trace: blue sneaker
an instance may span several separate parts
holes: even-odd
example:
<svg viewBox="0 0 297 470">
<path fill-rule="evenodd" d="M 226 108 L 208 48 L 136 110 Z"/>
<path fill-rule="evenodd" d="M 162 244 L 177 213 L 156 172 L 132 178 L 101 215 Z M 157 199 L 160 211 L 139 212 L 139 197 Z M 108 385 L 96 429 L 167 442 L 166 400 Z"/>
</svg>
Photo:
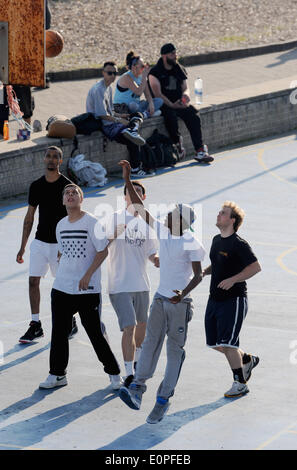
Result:
<svg viewBox="0 0 297 470">
<path fill-rule="evenodd" d="M 141 406 L 142 399 L 142 395 L 145 391 L 147 386 L 143 385 L 139 385 L 134 383 L 131 383 L 129 387 L 124 387 L 126 386 L 121 387 L 119 392 L 119 396 L 124 403 L 132 409 L 137 410 L 139 410 Z"/>
</svg>

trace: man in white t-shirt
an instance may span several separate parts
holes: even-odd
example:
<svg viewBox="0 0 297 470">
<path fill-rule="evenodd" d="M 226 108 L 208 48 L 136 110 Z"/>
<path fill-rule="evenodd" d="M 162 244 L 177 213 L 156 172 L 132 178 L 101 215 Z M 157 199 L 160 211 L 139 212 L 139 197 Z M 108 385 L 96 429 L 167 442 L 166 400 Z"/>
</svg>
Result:
<svg viewBox="0 0 297 470">
<path fill-rule="evenodd" d="M 174 210 L 167 215 L 164 224 L 154 219 L 144 207 L 130 180 L 130 166 L 128 161 L 120 161 L 123 171 L 123 176 L 133 205 L 149 226 L 154 229 L 160 242 L 159 254 L 160 260 L 160 282 L 152 304 L 146 330 L 146 334 L 134 379 L 130 386 L 120 388 L 120 397 L 130 408 L 138 410 L 141 405 L 142 395 L 146 390 L 145 380 L 152 377 L 157 365 L 165 337 L 167 334 L 167 363 L 164 377 L 158 389 L 156 404 L 147 419 L 147 423 L 154 424 L 161 421 L 169 407 L 169 398 L 173 396 L 185 355 L 184 346 L 186 342 L 188 325 L 193 313 L 192 300 L 188 295 L 202 280 L 201 262 L 205 254 L 205 250 L 201 243 L 188 230 L 196 217 L 194 210 L 186 204 L 177 204 Z"/>
<path fill-rule="evenodd" d="M 126 206 L 125 210 L 114 213 L 106 231 L 112 236 L 118 227 L 125 226 L 125 231 L 112 242 L 109 247 L 109 255 L 107 259 L 108 267 L 108 290 L 111 303 L 117 315 L 120 329 L 123 333 L 122 338 L 122 349 L 126 372 L 125 386 L 129 386 L 133 379 L 134 369 L 140 356 L 141 346 L 144 339 L 148 314 L 150 285 L 147 273 L 147 262 L 148 258 L 158 268 L 159 260 L 157 254 L 157 242 L 155 234 L 139 215 L 135 212 L 125 186 L 124 191 Z M 133 187 L 143 202 L 146 196 L 144 185 L 134 180 Z"/>
<path fill-rule="evenodd" d="M 49 375 L 45 381 L 38 386 L 43 389 L 47 389 L 67 385 L 66 371 L 69 355 L 68 334 L 71 324 L 73 315 L 78 312 L 83 326 L 85 329 L 99 360 L 104 366 L 104 371 L 109 374 L 112 384 L 120 383 L 120 369 L 107 341 L 102 333 L 100 316 L 101 298 L 101 265 L 108 254 L 107 246 L 109 242 L 104 235 L 102 228 L 95 217 L 81 209 L 83 194 L 80 188 L 73 184 L 65 186 L 63 193 L 63 202 L 69 215 L 61 219 L 56 228 L 56 235 L 60 256 L 59 265 L 51 294 L 52 316 L 52 332 L 50 356 L 50 368 Z"/>
</svg>

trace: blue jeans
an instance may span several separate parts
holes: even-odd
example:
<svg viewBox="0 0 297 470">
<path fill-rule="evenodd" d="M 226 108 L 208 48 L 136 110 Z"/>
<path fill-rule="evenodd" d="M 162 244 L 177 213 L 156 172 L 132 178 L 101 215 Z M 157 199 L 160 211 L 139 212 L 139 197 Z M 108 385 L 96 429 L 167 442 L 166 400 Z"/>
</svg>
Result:
<svg viewBox="0 0 297 470">
<path fill-rule="evenodd" d="M 149 105 L 148 101 L 144 100 L 140 100 L 142 101 L 133 101 L 128 104 L 128 105 L 130 112 L 140 112 L 142 113 L 148 110 Z M 155 111 L 159 110 L 163 104 L 163 100 L 160 98 L 152 98 L 153 102 Z"/>
</svg>

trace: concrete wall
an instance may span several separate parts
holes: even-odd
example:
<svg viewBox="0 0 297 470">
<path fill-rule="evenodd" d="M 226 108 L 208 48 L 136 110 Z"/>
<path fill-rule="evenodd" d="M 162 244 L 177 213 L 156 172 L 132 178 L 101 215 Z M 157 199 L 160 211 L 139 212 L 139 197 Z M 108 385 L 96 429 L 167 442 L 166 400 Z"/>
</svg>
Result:
<svg viewBox="0 0 297 470">
<path fill-rule="evenodd" d="M 200 113 L 202 123 L 203 141 L 208 144 L 210 153 L 229 145 L 290 131 L 297 128 L 297 105 L 291 105 L 289 98 L 292 90 L 284 90 L 277 92 L 217 105 L 202 108 Z M 43 174 L 44 170 L 43 160 L 46 148 L 50 145 L 56 145 L 62 148 L 64 153 L 64 160 L 62 168 L 63 173 L 73 148 L 72 142 L 67 139 L 59 139 L 47 138 L 45 133 L 33 134 L 32 140 L 22 143 L 18 143 L 11 141 L 0 143 L 0 198 L 6 198 L 27 192 L 29 184 Z M 79 152 L 85 154 L 86 159 L 99 162 L 107 169 L 108 175 L 118 171 L 117 161 L 128 157 L 126 147 L 109 141 L 104 153 L 103 148 L 103 135 L 99 132 L 88 136 L 78 136 L 79 146 Z M 153 130 L 157 127 L 161 133 L 166 133 L 162 117 L 146 120 L 142 127 L 141 133 L 146 138 L 150 136 Z M 192 156 L 194 151 L 190 137 L 182 121 L 180 127 L 183 136 L 188 158 Z"/>
</svg>

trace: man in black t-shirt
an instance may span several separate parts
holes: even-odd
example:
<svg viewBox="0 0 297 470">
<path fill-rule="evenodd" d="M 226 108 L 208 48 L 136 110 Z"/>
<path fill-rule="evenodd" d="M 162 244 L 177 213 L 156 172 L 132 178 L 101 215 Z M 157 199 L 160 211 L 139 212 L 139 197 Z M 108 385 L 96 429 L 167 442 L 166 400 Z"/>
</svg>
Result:
<svg viewBox="0 0 297 470">
<path fill-rule="evenodd" d="M 59 168 L 62 162 L 62 152 L 60 148 L 52 146 L 47 149 L 45 156 L 45 175 L 32 183 L 29 190 L 28 203 L 28 209 L 24 220 L 21 247 L 17 254 L 16 261 L 23 264 L 23 257 L 25 250 L 32 228 L 34 221 L 34 217 L 37 207 L 39 207 L 39 219 L 35 237 L 30 246 L 29 288 L 29 292 L 32 320 L 27 331 L 19 340 L 20 343 L 29 343 L 43 335 L 43 331 L 39 317 L 40 303 L 40 278 L 45 276 L 49 268 L 53 276 L 55 276 L 58 260 L 58 248 L 55 231 L 57 223 L 67 214 L 63 201 L 62 195 L 64 187 L 72 182 L 60 173 Z M 77 329 L 74 321 L 72 334 L 76 333 Z"/>
<path fill-rule="evenodd" d="M 243 221 L 244 213 L 234 202 L 226 201 L 218 215 L 216 224 L 222 234 L 214 236 L 210 252 L 211 265 L 203 271 L 203 276 L 211 274 L 210 293 L 205 315 L 205 325 L 207 346 L 225 354 L 233 373 L 234 382 L 230 390 L 225 393 L 225 397 L 241 396 L 249 392 L 246 382 L 250 379 L 252 369 L 259 363 L 259 358 L 246 353 L 239 348 L 239 334 L 248 309 L 246 280 L 258 273 L 261 269 L 256 257 L 247 242 L 237 235 L 237 231 Z"/>
<path fill-rule="evenodd" d="M 189 131 L 196 154 L 194 158 L 197 162 L 209 163 L 215 160 L 207 152 L 202 140 L 201 125 L 200 119 L 197 111 L 190 103 L 190 95 L 187 83 L 187 71 L 177 62 L 176 49 L 174 45 L 169 43 L 162 46 L 161 51 L 161 57 L 155 66 L 151 70 L 148 77 L 150 90 L 153 97 L 158 97 L 163 99 L 164 103 L 161 109 L 165 125 L 173 144 L 176 146 L 180 159 L 185 158 L 185 150 L 183 146 L 183 141 L 178 129 L 178 117 L 182 119 Z"/>
</svg>

